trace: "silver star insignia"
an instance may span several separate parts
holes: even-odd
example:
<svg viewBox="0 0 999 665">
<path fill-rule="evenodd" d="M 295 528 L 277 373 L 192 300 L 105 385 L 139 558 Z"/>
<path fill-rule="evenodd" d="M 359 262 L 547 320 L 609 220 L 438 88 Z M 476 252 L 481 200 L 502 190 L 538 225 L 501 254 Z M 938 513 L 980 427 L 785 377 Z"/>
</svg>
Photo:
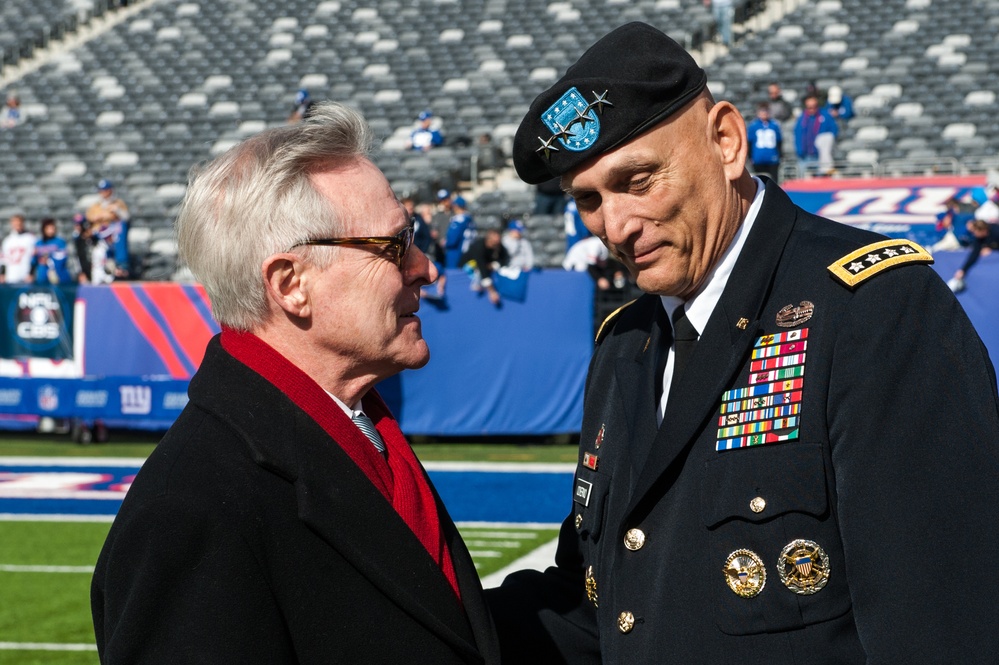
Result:
<svg viewBox="0 0 999 665">
<path fill-rule="evenodd" d="M 586 124 L 594 121 L 595 120 L 587 115 L 588 110 L 576 108 L 575 110 L 577 117 L 573 119 L 570 124 L 578 122 L 585 129 Z"/>
<path fill-rule="evenodd" d="M 868 254 L 866 258 L 866 260 L 872 264 L 876 263 L 881 260 L 882 260 L 882 257 L 876 254 Z"/>
<path fill-rule="evenodd" d="M 614 105 L 605 98 L 608 92 L 606 89 L 602 94 L 599 94 L 594 91 L 591 91 L 595 97 L 594 101 L 589 104 L 587 110 L 594 108 L 596 108 L 598 113 L 602 115 L 604 105 L 613 107 Z"/>
<path fill-rule="evenodd" d="M 884 254 L 888 257 L 892 257 L 897 256 L 899 252 L 891 248 L 887 248 L 884 250 Z"/>
<path fill-rule="evenodd" d="M 850 264 L 849 269 L 850 270 L 856 273 L 864 269 L 865 267 L 863 263 L 859 262 L 854 262 Z"/>
<path fill-rule="evenodd" d="M 551 144 L 557 139 L 554 135 L 546 141 L 539 136 L 538 139 L 541 143 L 540 147 L 536 149 L 535 153 L 544 152 L 545 160 L 550 160 L 550 152 L 559 152 L 559 149 Z"/>
<path fill-rule="evenodd" d="M 566 127 L 562 126 L 559 122 L 555 121 L 554 124 L 557 130 L 552 138 L 559 139 L 566 139 L 571 137 L 572 135 Z"/>
<path fill-rule="evenodd" d="M 910 254 L 915 252 L 915 250 L 910 247 L 906 246 L 902 246 L 904 247 L 900 247 L 900 251 L 901 251 L 907 254 Z"/>
</svg>

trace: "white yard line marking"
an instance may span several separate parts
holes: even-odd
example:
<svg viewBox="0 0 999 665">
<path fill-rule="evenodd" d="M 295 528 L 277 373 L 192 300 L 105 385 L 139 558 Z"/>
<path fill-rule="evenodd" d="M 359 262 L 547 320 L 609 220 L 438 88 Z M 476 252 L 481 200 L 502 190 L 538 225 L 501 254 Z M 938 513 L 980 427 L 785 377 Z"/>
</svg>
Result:
<svg viewBox="0 0 999 665">
<path fill-rule="evenodd" d="M 483 588 L 498 587 L 508 574 L 516 571 L 525 569 L 544 570 L 554 564 L 554 557 L 557 547 L 558 539 L 557 537 L 521 558 L 514 561 L 504 568 L 481 579 Z"/>
<path fill-rule="evenodd" d="M 93 574 L 94 570 L 94 566 L 70 566 L 48 565 L 28 565 L 0 564 L 0 572 L 7 572 L 22 573 L 26 572 L 37 573 L 78 573 Z"/>
<path fill-rule="evenodd" d="M 495 540 L 484 538 L 482 539 L 465 539 L 464 541 L 467 547 L 471 548 L 476 547 L 493 547 L 507 549 L 521 548 L 525 544 L 521 541 L 511 540 Z"/>
<path fill-rule="evenodd" d="M 473 558 L 477 557 L 482 558 L 499 558 L 503 556 L 501 552 L 496 551 L 484 550 L 469 550 L 469 552 Z"/>
<path fill-rule="evenodd" d="M 0 513 L 0 522 L 7 521 L 50 522 L 113 522 L 115 515 L 54 514 L 32 514 Z"/>
<path fill-rule="evenodd" d="M 0 650 L 19 650 L 42 651 L 98 651 L 95 644 L 52 643 L 8 642 L 0 642 Z"/>
</svg>

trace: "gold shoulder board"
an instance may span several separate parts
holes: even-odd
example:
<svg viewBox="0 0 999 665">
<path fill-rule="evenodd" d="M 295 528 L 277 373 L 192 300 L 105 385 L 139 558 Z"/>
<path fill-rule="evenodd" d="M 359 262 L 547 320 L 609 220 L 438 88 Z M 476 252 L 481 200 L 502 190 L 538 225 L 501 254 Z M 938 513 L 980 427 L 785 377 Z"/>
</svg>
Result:
<svg viewBox="0 0 999 665">
<path fill-rule="evenodd" d="M 616 320 L 625 309 L 634 303 L 637 299 L 625 304 L 615 310 L 605 318 L 599 328 L 595 338 L 595 343 L 599 344 L 610 331 L 613 327 Z"/>
<path fill-rule="evenodd" d="M 934 262 L 932 256 L 918 244 L 906 239 L 889 239 L 865 246 L 847 255 L 828 266 L 829 272 L 840 282 L 851 289 L 868 279 L 886 270 L 899 266 L 913 263 L 930 265 Z"/>
</svg>

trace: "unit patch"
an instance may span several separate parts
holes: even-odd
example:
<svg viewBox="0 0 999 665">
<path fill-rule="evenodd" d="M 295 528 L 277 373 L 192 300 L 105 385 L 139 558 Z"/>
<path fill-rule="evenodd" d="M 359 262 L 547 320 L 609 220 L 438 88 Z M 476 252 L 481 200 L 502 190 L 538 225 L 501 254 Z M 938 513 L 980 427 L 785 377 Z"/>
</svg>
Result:
<svg viewBox="0 0 999 665">
<path fill-rule="evenodd" d="M 930 254 L 918 244 L 906 239 L 889 239 L 865 246 L 843 257 L 827 267 L 830 273 L 839 281 L 851 289 L 868 279 L 888 269 L 911 263 L 931 265 L 934 261 Z"/>
<path fill-rule="evenodd" d="M 721 451 L 798 439 L 800 423 L 800 406 L 805 369 L 808 328 L 760 336 L 753 348 L 747 387 L 729 390 L 723 393 L 719 416 L 716 450 Z"/>
</svg>

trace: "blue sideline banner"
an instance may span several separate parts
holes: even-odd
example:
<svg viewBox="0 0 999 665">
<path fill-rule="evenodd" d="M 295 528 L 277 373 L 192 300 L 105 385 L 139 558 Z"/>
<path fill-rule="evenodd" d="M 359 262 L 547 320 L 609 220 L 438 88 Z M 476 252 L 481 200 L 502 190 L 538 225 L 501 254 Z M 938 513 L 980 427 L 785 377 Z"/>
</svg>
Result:
<svg viewBox="0 0 999 665">
<path fill-rule="evenodd" d="M 159 380 L 147 377 L 111 377 L 74 379 L 0 378 L 0 412 L 9 415 L 34 415 L 58 418 L 74 418 L 87 421 L 97 420 L 132 423 L 145 428 L 168 427 L 182 411 L 188 400 L 186 380 Z"/>
</svg>

